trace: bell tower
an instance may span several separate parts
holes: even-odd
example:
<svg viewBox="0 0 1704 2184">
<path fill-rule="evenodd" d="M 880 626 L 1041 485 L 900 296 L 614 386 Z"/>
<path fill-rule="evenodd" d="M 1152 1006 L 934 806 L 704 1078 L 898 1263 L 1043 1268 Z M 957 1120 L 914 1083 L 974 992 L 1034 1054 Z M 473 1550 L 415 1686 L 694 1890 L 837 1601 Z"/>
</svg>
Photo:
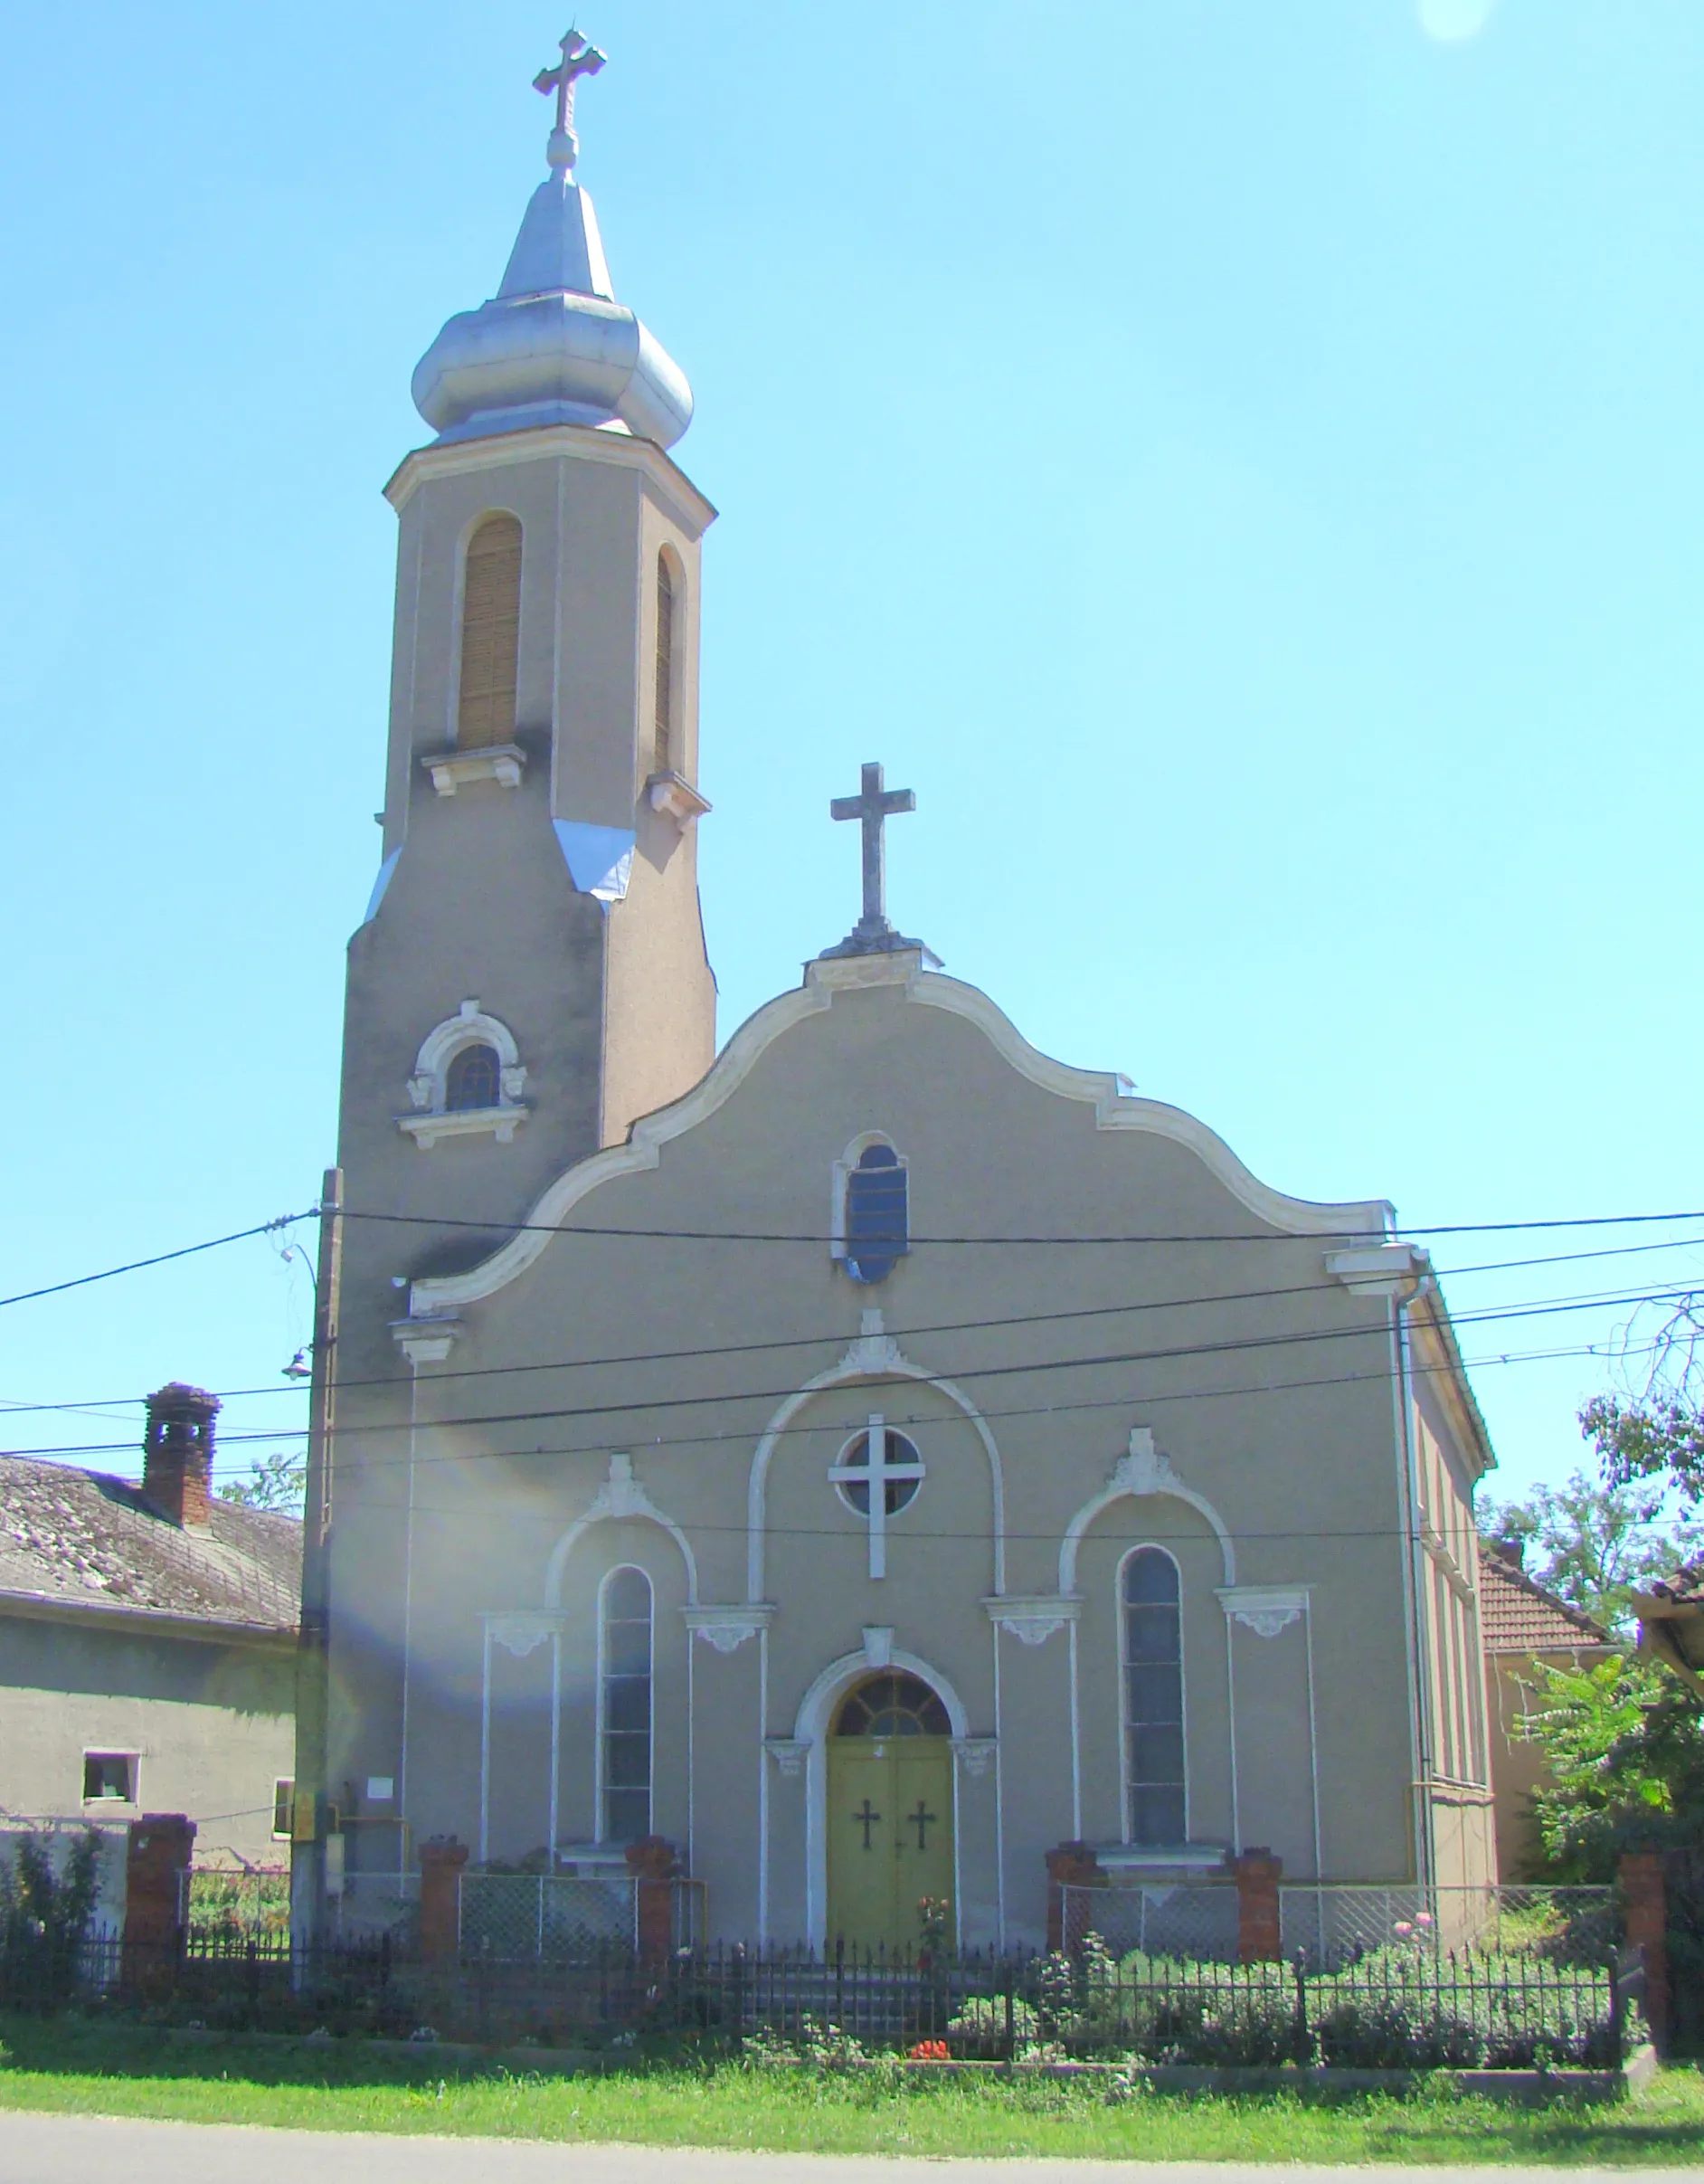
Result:
<svg viewBox="0 0 1704 2184">
<path fill-rule="evenodd" d="M 693 414 L 686 377 L 635 313 L 615 299 L 591 198 L 575 180 L 574 88 L 604 57 L 573 33 L 535 86 L 556 100 L 546 161 L 495 297 L 447 322 L 413 373 L 412 398 L 437 437 L 406 457 L 384 489 L 400 523 L 382 865 L 364 918 L 349 948 L 340 1130 L 346 1205 L 357 1211 L 406 1212 L 420 1225 L 350 1235 L 346 1296 L 360 1294 L 358 1261 L 374 1258 L 393 1278 L 479 1257 L 562 1169 L 622 1138 L 632 1120 L 685 1093 L 714 1059 L 715 995 L 696 899 L 698 654 L 701 539 L 715 511 L 668 455 Z"/>
</svg>

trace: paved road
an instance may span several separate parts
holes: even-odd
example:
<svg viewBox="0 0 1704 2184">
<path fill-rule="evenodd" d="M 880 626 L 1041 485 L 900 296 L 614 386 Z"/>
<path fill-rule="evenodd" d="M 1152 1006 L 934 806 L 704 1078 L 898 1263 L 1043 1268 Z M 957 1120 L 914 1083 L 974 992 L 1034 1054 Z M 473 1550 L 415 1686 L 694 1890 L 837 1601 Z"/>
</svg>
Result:
<svg viewBox="0 0 1704 2184">
<path fill-rule="evenodd" d="M 0 2184 L 93 2184 L 96 2179 L 123 2179 L 125 2184 L 1339 2184 L 1372 2172 L 1314 2167 L 1268 2168 L 1229 2163 L 1154 2164 L 1058 2160 L 951 2161 L 762 2154 L 615 2146 L 571 2146 L 374 2134 L 340 2134 L 0 2112 Z M 1459 2168 L 1412 2168 L 1388 2172 L 1408 2184 L 1462 2184 Z M 1639 2184 L 1699 2184 L 1697 2169 L 1638 2170 Z M 1580 2170 L 1566 2171 L 1570 2184 L 1630 2184 L 1629 2172 Z"/>
</svg>

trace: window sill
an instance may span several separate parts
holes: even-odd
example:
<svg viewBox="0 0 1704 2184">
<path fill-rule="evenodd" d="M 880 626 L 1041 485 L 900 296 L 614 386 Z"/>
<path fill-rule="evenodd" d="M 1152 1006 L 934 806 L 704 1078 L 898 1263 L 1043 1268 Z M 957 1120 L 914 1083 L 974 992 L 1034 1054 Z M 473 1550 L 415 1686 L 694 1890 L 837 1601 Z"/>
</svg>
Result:
<svg viewBox="0 0 1704 2184">
<path fill-rule="evenodd" d="M 1096 1847 L 1097 1861 L 1103 1871 L 1111 1875 L 1176 1874 L 1179 1871 L 1217 1873 L 1226 1868 L 1231 1855 L 1226 1845 L 1192 1843 L 1164 1847 L 1150 1847 L 1122 1844 Z"/>
<path fill-rule="evenodd" d="M 695 819 L 710 812 L 712 805 L 680 774 L 671 770 L 650 774 L 645 785 L 647 797 L 652 810 L 669 812 L 682 831 Z"/>
<path fill-rule="evenodd" d="M 448 1110 L 396 1117 L 398 1128 L 413 1138 L 421 1151 L 429 1151 L 442 1138 L 490 1135 L 499 1144 L 512 1143 L 516 1131 L 530 1114 L 530 1107 L 519 1104 L 478 1109 Z"/>
<path fill-rule="evenodd" d="M 506 789 L 519 788 L 525 764 L 525 754 L 518 745 L 507 745 L 468 749 L 453 748 L 421 755 L 420 762 L 431 775 L 435 793 L 441 797 L 453 797 L 464 784 L 490 779 Z"/>
</svg>

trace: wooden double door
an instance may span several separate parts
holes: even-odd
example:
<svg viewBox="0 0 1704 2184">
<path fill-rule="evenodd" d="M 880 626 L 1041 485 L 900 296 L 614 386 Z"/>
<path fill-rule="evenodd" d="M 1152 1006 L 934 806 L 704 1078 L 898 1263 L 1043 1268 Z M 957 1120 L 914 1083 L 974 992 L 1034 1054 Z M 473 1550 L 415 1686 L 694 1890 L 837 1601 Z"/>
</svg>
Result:
<svg viewBox="0 0 1704 2184">
<path fill-rule="evenodd" d="M 926 1897 L 946 1904 L 949 1932 L 952 1932 L 955 1880 L 952 1752 L 946 1734 L 841 1735 L 828 1740 L 828 1937 L 861 1949 L 914 1949 L 922 1937 L 918 1904 Z"/>
</svg>

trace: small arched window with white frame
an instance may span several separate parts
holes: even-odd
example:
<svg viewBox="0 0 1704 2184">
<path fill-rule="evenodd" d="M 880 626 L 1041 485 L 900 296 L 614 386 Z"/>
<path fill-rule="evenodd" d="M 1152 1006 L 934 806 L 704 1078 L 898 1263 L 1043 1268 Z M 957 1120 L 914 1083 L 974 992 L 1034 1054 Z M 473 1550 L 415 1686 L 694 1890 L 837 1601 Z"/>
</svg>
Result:
<svg viewBox="0 0 1704 2184">
<path fill-rule="evenodd" d="M 522 1097 L 526 1074 L 515 1037 L 506 1025 L 483 1011 L 477 998 L 463 1001 L 456 1015 L 434 1027 L 421 1044 L 407 1087 L 414 1112 L 398 1118 L 398 1126 L 426 1151 L 444 1137 L 488 1135 L 499 1143 L 509 1143 L 530 1111 Z"/>
<path fill-rule="evenodd" d="M 887 1278 L 899 1258 L 909 1255 L 909 1165 L 887 1136 L 872 1131 L 854 1140 L 834 1169 L 830 1233 L 830 1252 L 855 1281 L 873 1285 Z"/>
</svg>

